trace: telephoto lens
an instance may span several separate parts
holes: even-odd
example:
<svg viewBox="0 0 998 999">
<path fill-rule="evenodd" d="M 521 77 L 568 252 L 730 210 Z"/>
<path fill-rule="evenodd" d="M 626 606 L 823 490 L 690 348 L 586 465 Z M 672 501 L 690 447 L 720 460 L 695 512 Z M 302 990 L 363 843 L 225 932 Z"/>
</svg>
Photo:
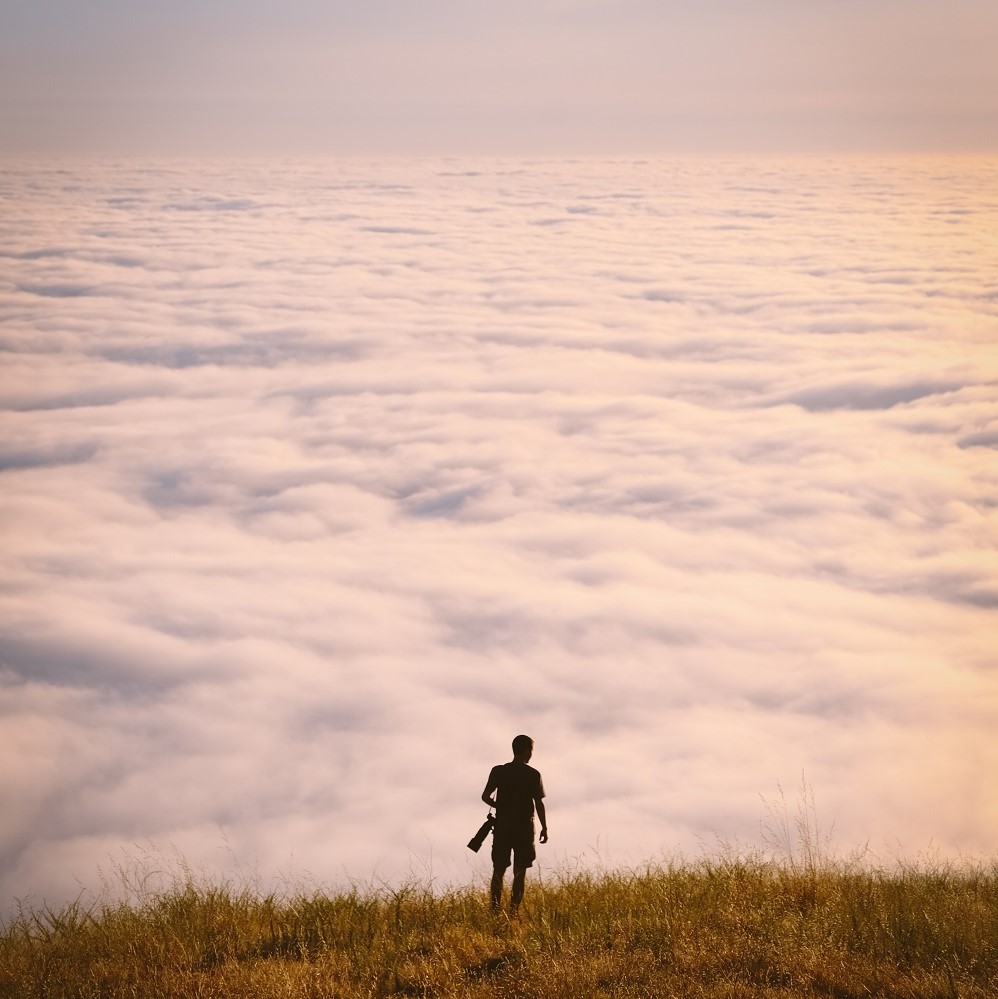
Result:
<svg viewBox="0 0 998 999">
<path fill-rule="evenodd" d="M 492 830 L 494 825 L 494 818 L 490 812 L 486 820 L 468 843 L 468 848 L 475 852 L 478 852 L 486 838 Z"/>
</svg>

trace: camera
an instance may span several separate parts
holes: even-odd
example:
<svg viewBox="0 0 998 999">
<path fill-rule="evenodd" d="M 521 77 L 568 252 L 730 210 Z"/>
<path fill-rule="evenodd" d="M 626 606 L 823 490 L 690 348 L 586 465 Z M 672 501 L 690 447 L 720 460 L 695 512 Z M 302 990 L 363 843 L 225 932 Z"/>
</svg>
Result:
<svg viewBox="0 0 998 999">
<path fill-rule="evenodd" d="M 468 843 L 467 845 L 469 849 L 477 853 L 485 840 L 494 827 L 495 821 L 493 815 L 489 813 L 486 820 Z"/>
</svg>

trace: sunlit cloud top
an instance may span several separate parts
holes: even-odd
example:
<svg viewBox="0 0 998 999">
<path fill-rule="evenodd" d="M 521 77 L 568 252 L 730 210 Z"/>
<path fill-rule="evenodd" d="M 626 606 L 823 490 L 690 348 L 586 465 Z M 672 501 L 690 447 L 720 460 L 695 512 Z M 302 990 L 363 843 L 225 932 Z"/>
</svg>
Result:
<svg viewBox="0 0 998 999">
<path fill-rule="evenodd" d="M 856 3 L 712 0 L 698 4 L 633 0 L 513 0 L 499 4 L 464 0 L 313 2 L 309 0 L 169 4 L 8 0 L 0 16 L 0 152 L 289 153 L 561 153 L 874 150 L 991 151 L 998 142 L 998 16 L 991 0 Z"/>
<path fill-rule="evenodd" d="M 867 841 L 880 859 L 934 845 L 948 856 L 993 851 L 998 824 L 995 647 L 998 618 L 998 251 L 994 161 L 830 159 L 825 161 L 586 160 L 580 163 L 479 159 L 26 163 L 0 174 L 6 240 L 0 251 L 0 802 L 0 898 L 75 896 L 119 850 L 149 841 L 214 869 L 231 854 L 267 876 L 294 863 L 323 880 L 405 876 L 411 856 L 432 857 L 434 877 L 468 881 L 466 839 L 482 820 L 484 779 L 520 730 L 536 737 L 552 835 L 543 864 L 573 863 L 599 841 L 613 862 L 634 863 L 718 837 L 757 841 L 761 795 L 808 776 L 844 850 Z"/>
</svg>

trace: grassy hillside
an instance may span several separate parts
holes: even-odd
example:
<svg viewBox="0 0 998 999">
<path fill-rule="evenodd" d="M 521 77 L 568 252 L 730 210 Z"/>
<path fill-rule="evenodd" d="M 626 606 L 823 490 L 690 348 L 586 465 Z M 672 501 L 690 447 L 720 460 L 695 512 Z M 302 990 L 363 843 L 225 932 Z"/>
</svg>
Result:
<svg viewBox="0 0 998 999">
<path fill-rule="evenodd" d="M 489 913 L 484 886 L 439 893 L 421 887 L 276 898 L 180 877 L 170 889 L 121 903 L 22 914 L 5 925 L 0 940 L 0 997 L 142 997 L 254 997 L 539 997 L 786 997 L 971 999 L 998 996 L 998 865 L 864 871 L 830 867 L 809 869 L 740 859 L 676 864 L 627 873 L 579 874 L 529 881 L 524 910 L 516 923 Z"/>
</svg>

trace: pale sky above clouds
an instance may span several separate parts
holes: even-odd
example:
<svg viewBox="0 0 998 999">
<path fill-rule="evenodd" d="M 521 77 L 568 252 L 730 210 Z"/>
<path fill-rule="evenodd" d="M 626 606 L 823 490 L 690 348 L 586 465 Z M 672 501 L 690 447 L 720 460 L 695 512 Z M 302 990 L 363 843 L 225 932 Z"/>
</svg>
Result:
<svg viewBox="0 0 998 999">
<path fill-rule="evenodd" d="M 699 4 L 644 0 L 509 0 L 500 4 L 478 0 L 369 0 L 349 2 L 250 0 L 205 3 L 42 0 L 5 0 L 0 10 L 0 152 L 285 153 L 615 153 L 628 152 L 983 151 L 998 146 L 998 8 L 990 0 L 837 2 L 829 0 L 708 0 Z"/>
<path fill-rule="evenodd" d="M 476 869 L 464 844 L 485 814 L 477 795 L 519 730 L 535 735 L 553 835 L 541 863 L 638 862 L 721 838 L 758 844 L 762 796 L 806 774 L 843 850 L 869 841 L 876 860 L 936 847 L 946 856 L 993 852 L 998 823 L 995 641 L 998 618 L 998 244 L 998 173 L 993 159 L 444 160 L 20 162 L 0 173 L 5 239 L 0 251 L 0 722 L 0 902 L 28 893 L 55 901 L 97 884 L 96 868 L 150 843 L 218 872 L 233 858 L 268 881 L 284 870 L 329 882 L 422 874 L 466 882 Z"/>
</svg>

